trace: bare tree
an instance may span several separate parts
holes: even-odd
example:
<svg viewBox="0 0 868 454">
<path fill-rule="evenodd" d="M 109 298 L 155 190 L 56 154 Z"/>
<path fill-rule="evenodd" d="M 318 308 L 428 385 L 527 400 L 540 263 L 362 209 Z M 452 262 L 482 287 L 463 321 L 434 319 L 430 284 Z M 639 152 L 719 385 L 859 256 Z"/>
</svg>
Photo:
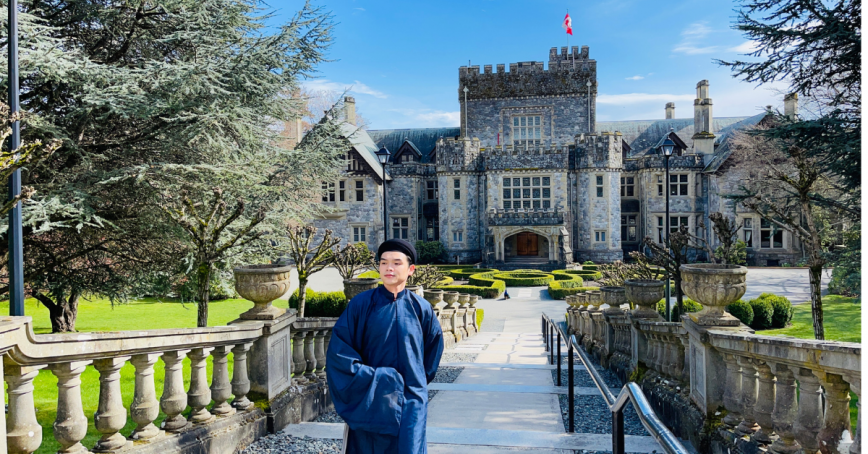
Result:
<svg viewBox="0 0 868 454">
<path fill-rule="evenodd" d="M 302 88 L 299 96 L 305 101 L 305 112 L 302 118 L 304 132 L 308 131 L 315 124 L 335 105 L 341 102 L 347 92 L 340 92 L 333 90 L 314 90 Z M 355 125 L 362 130 L 367 130 L 371 122 L 367 119 L 356 110 L 356 116 Z M 344 111 L 340 111 L 338 115 L 345 115 Z"/>
<path fill-rule="evenodd" d="M 848 204 L 837 202 L 849 199 L 850 191 L 835 177 L 824 173 L 818 157 L 784 139 L 773 138 L 763 134 L 764 127 L 758 127 L 753 130 L 737 133 L 732 137 L 733 155 L 739 162 L 752 170 L 752 177 L 742 182 L 737 193 L 726 196 L 755 212 L 775 228 L 787 231 L 800 240 L 807 251 L 814 333 L 817 340 L 824 339 L 823 315 L 821 289 L 821 274 L 826 261 L 825 253 L 829 247 L 823 243 L 824 229 L 841 227 L 833 222 L 820 222 L 821 218 L 844 218 L 852 215 L 853 208 Z"/>
<path fill-rule="evenodd" d="M 331 265 L 332 259 L 331 249 L 340 243 L 341 239 L 333 236 L 332 230 L 325 230 L 320 240 L 316 241 L 317 228 L 309 226 L 296 226 L 287 228 L 287 243 L 277 247 L 284 249 L 289 258 L 293 261 L 297 269 L 299 282 L 298 317 L 304 317 L 306 298 L 306 286 L 311 275 Z"/>
<path fill-rule="evenodd" d="M 652 266 L 647 266 L 637 261 L 636 263 L 628 263 L 620 261 L 616 261 L 610 264 L 600 265 L 599 270 L 603 277 L 596 281 L 605 286 L 624 286 L 625 280 L 632 279 L 654 280 L 662 278 L 662 274 L 659 269 Z"/>
<path fill-rule="evenodd" d="M 680 266 L 689 263 L 690 251 L 702 248 L 693 241 L 695 236 L 689 234 L 687 226 L 681 225 L 676 232 L 673 232 L 665 238 L 663 243 L 657 243 L 650 237 L 646 237 L 641 243 L 651 251 L 650 257 L 637 252 L 631 252 L 631 257 L 644 268 L 660 268 L 668 272 L 669 277 L 674 280 L 678 313 L 683 315 L 683 292 L 681 288 L 682 277 Z"/>
<path fill-rule="evenodd" d="M 335 245 L 330 252 L 332 264 L 338 271 L 342 278 L 345 280 L 354 278 L 358 273 L 366 269 L 370 268 L 370 251 L 365 247 L 351 243 L 340 249 L 339 245 Z"/>
<path fill-rule="evenodd" d="M 424 289 L 429 289 L 434 287 L 446 277 L 445 273 L 440 268 L 430 265 L 422 265 L 417 267 L 416 268 L 414 274 L 408 278 L 408 285 L 421 285 Z"/>
</svg>

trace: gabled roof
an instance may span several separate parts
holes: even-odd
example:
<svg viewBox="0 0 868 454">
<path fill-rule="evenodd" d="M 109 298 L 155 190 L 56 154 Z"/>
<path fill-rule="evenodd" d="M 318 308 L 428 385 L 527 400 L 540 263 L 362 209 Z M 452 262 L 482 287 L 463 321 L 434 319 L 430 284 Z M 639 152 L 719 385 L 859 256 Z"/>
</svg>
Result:
<svg viewBox="0 0 868 454">
<path fill-rule="evenodd" d="M 423 157 L 426 157 L 434 150 L 437 140 L 442 137 L 454 137 L 460 134 L 460 127 L 446 127 L 444 128 L 422 128 L 371 130 L 367 131 L 374 142 L 379 146 L 385 146 L 390 150 L 398 150 L 405 140 L 409 140 L 420 152 Z"/>
<path fill-rule="evenodd" d="M 632 156 L 643 155 L 660 140 L 663 135 L 673 129 L 689 149 L 693 147 L 694 123 L 694 118 L 685 118 L 681 119 L 653 120 L 618 121 L 601 121 L 596 123 L 596 133 L 621 131 L 623 139 L 632 147 Z M 713 119 L 714 134 L 719 134 L 718 131 L 722 131 L 733 125 L 751 117 L 725 117 Z"/>
<path fill-rule="evenodd" d="M 341 127 L 341 131 L 353 147 L 361 156 L 378 177 L 382 174 L 382 167 L 377 158 L 376 153 L 379 149 L 370 136 L 366 131 L 354 125 L 347 123 L 342 123 Z M 387 170 L 386 175 L 386 180 L 391 181 L 391 178 Z"/>
<path fill-rule="evenodd" d="M 422 162 L 423 154 L 410 140 L 406 139 L 397 150 L 390 158 L 390 162 L 398 162 L 398 158 L 405 153 L 409 152 L 415 155 L 417 159 L 417 161 Z"/>
<path fill-rule="evenodd" d="M 743 130 L 758 125 L 765 119 L 768 114 L 767 111 L 754 116 L 746 118 L 723 129 L 717 133 L 717 138 L 715 142 L 715 151 L 710 161 L 703 171 L 706 172 L 716 172 L 730 156 L 733 150 L 730 146 L 730 139 L 735 131 Z"/>
</svg>

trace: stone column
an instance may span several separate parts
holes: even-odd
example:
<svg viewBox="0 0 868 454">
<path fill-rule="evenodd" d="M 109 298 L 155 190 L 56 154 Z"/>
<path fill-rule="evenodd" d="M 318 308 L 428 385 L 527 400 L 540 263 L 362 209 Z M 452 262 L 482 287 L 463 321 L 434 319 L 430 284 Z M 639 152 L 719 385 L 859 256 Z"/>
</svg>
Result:
<svg viewBox="0 0 868 454">
<path fill-rule="evenodd" d="M 726 366 L 725 387 L 723 398 L 724 406 L 728 412 L 726 417 L 722 421 L 730 427 L 736 427 L 742 420 L 741 411 L 741 390 L 742 386 L 741 369 L 736 357 L 730 354 L 723 353 L 723 360 Z"/>
<path fill-rule="evenodd" d="M 253 343 L 247 344 L 239 344 L 232 348 L 233 358 L 233 377 L 231 383 L 232 392 L 235 396 L 232 405 L 236 410 L 246 411 L 252 409 L 253 404 L 247 397 L 251 387 L 248 376 L 247 361 L 247 353 Z"/>
<path fill-rule="evenodd" d="M 208 387 L 207 378 L 207 360 L 212 348 L 193 348 L 189 356 L 191 361 L 191 381 L 189 390 L 187 395 L 189 405 L 193 408 L 189 419 L 195 424 L 206 424 L 215 420 L 215 416 L 210 413 L 207 408 L 211 401 L 211 392 Z"/>
<path fill-rule="evenodd" d="M 33 381 L 44 366 L 28 366 L 6 365 L 4 379 L 8 385 L 8 412 L 5 423 L 8 454 L 30 454 L 38 449 L 42 441 L 42 426 L 37 422 L 33 394 L 34 389 Z"/>
<path fill-rule="evenodd" d="M 159 402 L 156 397 L 154 378 L 154 367 L 160 356 L 159 354 L 141 354 L 132 356 L 131 362 L 136 369 L 134 398 L 130 408 L 130 416 L 137 425 L 130 437 L 133 440 L 148 440 L 160 434 L 160 430 L 152 423 L 159 415 Z"/>
<path fill-rule="evenodd" d="M 306 368 L 306 364 L 304 352 L 304 344 L 305 332 L 299 330 L 292 333 L 292 363 L 293 381 L 297 384 L 306 384 L 308 381 L 304 374 Z"/>
<path fill-rule="evenodd" d="M 314 339 L 316 334 L 316 330 L 309 330 L 304 333 L 304 349 L 305 365 L 304 376 L 307 380 L 312 382 L 316 380 L 315 372 L 317 367 L 317 364 L 314 349 Z"/>
<path fill-rule="evenodd" d="M 792 371 L 799 384 L 798 413 L 794 426 L 795 438 L 802 447 L 805 454 L 815 454 L 820 448 L 817 438 L 823 422 L 822 409 L 822 390 L 818 379 L 809 368 L 792 367 Z"/>
<path fill-rule="evenodd" d="M 819 379 L 824 391 L 825 408 L 822 427 L 818 435 L 821 454 L 837 454 L 842 432 L 850 429 L 849 400 L 850 402 L 849 386 L 840 375 L 813 371 Z"/>
<path fill-rule="evenodd" d="M 290 360 L 291 344 L 291 325 L 296 319 L 296 313 L 295 309 L 291 309 L 274 320 L 265 320 L 255 321 L 237 320 L 230 323 L 230 325 L 238 325 L 248 323 L 263 324 L 262 335 L 254 341 L 247 356 L 248 365 L 248 374 L 250 381 L 250 391 L 271 400 L 287 389 L 291 383 L 291 364 Z"/>
<path fill-rule="evenodd" d="M 235 414 L 236 410 L 226 401 L 231 397 L 231 388 L 228 370 L 228 356 L 230 352 L 230 346 L 218 346 L 212 351 L 213 365 L 211 392 L 211 397 L 214 402 L 211 413 L 219 417 L 229 416 Z"/>
<path fill-rule="evenodd" d="M 774 366 L 775 382 L 775 401 L 774 410 L 772 414 L 774 432 L 780 437 L 768 448 L 773 454 L 794 454 L 802 448 L 795 440 L 794 425 L 798 410 L 796 404 L 796 383 L 792 372 L 787 365 L 777 364 Z"/>
<path fill-rule="evenodd" d="M 771 443 L 773 431 L 773 421 L 772 414 L 774 410 L 775 402 L 775 377 L 769 365 L 758 360 L 755 365 L 758 373 L 757 402 L 755 406 L 754 414 L 756 421 L 760 428 L 753 436 L 754 441 L 766 444 Z"/>
<path fill-rule="evenodd" d="M 324 345 L 327 332 L 327 330 L 317 330 L 314 335 L 314 354 L 318 369 L 315 374 L 318 379 L 325 380 L 326 376 L 325 369 L 325 364 L 326 358 Z"/>
<path fill-rule="evenodd" d="M 126 409 L 123 405 L 120 384 L 120 370 L 130 357 L 122 357 L 101 359 L 94 361 L 94 366 L 100 374 L 100 388 L 98 409 L 94 416 L 94 426 L 102 435 L 93 450 L 95 452 L 111 452 L 133 444 L 118 432 L 126 425 L 127 419 Z"/>
<path fill-rule="evenodd" d="M 757 401 L 757 372 L 752 359 L 740 356 L 736 358 L 741 369 L 742 381 L 741 398 L 742 420 L 736 429 L 740 433 L 746 435 L 755 433 L 759 428 L 755 419 L 755 408 Z"/>
<path fill-rule="evenodd" d="M 189 350 L 178 350 L 164 353 L 161 358 L 164 363 L 165 374 L 164 379 L 163 392 L 160 401 L 160 406 L 163 412 L 167 415 L 162 423 L 161 427 L 168 432 L 176 433 L 182 431 L 188 426 L 188 421 L 180 414 L 186 409 L 187 403 L 187 395 L 184 390 L 183 371 L 183 360 Z"/>
<path fill-rule="evenodd" d="M 850 454 L 861 454 L 861 373 L 855 373 L 853 374 L 845 375 L 844 378 L 850 385 L 850 390 L 857 396 L 857 424 L 853 441 L 849 449 Z"/>
<path fill-rule="evenodd" d="M 58 395 L 56 419 L 53 425 L 54 437 L 60 445 L 59 453 L 70 454 L 85 453 L 89 451 L 79 442 L 86 436 L 88 423 L 84 414 L 81 397 L 81 384 L 80 375 L 91 361 L 77 361 L 50 365 L 50 369 L 58 380 Z"/>
</svg>

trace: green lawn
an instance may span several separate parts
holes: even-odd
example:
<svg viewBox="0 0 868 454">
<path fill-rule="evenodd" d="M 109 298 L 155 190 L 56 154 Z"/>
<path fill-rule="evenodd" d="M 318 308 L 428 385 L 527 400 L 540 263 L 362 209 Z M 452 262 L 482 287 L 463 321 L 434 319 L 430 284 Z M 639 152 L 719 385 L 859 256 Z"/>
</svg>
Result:
<svg viewBox="0 0 868 454">
<path fill-rule="evenodd" d="M 181 303 L 169 300 L 159 300 L 149 298 L 113 306 L 106 300 L 81 301 L 76 326 L 80 332 L 115 331 L 139 329 L 192 328 L 196 327 L 197 312 L 195 303 Z M 56 453 L 60 447 L 53 437 L 52 425 L 56 416 L 57 394 L 57 379 L 50 371 L 42 370 L 34 381 L 35 390 L 34 397 L 38 420 L 43 428 L 43 442 L 37 453 Z M 99 394 L 99 373 L 89 365 L 82 375 L 82 401 L 85 414 L 89 421 L 88 434 L 82 442 L 87 448 L 92 448 L 100 436 L 93 424 L 93 415 L 97 410 Z M 240 299 L 231 299 L 211 303 L 209 309 L 209 324 L 213 326 L 224 325 L 252 306 L 251 302 Z M 47 310 L 33 298 L 25 301 L 25 314 L 33 317 L 35 333 L 50 333 L 51 327 Z M 121 388 L 124 405 L 128 410 L 134 394 L 134 367 L 128 362 L 121 370 Z M 160 360 L 155 366 L 155 383 L 158 400 L 162 392 L 164 365 Z M 190 360 L 185 358 L 184 365 L 185 389 L 189 386 L 190 374 Z M 128 436 L 136 426 L 128 416 L 128 421 L 121 433 Z M 0 313 L 8 315 L 8 301 L 0 302 Z M 209 356 L 207 372 L 209 385 L 212 371 L 212 362 Z M 287 308 L 287 300 L 275 301 L 275 306 Z M 157 425 L 166 417 L 161 411 Z M 233 363 L 230 356 L 230 378 Z M 189 414 L 189 407 L 185 413 Z"/>
<path fill-rule="evenodd" d="M 827 340 L 861 343 L 861 304 L 854 298 L 845 297 L 834 295 L 823 296 L 823 309 L 825 336 Z M 757 331 L 757 334 L 787 336 L 806 339 L 814 339 L 811 309 L 811 303 L 807 302 L 796 306 L 791 326 L 782 329 Z M 851 392 L 850 408 L 851 424 L 851 432 L 857 427 L 857 397 Z"/>
</svg>

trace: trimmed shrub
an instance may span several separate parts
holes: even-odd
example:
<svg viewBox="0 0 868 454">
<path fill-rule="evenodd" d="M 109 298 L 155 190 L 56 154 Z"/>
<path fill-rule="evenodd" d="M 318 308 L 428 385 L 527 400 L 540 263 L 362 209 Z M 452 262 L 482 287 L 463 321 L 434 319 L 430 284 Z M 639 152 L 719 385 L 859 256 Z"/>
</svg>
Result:
<svg viewBox="0 0 868 454">
<path fill-rule="evenodd" d="M 754 316 L 750 326 L 756 330 L 768 329 L 772 327 L 774 309 L 769 299 L 761 297 L 748 301 L 752 309 Z"/>
<path fill-rule="evenodd" d="M 726 307 L 726 311 L 732 315 L 737 318 L 743 323 L 748 326 L 752 323 L 754 316 L 752 306 L 748 303 L 742 300 L 739 300 L 731 304 Z"/>
<path fill-rule="evenodd" d="M 599 287 L 585 286 L 572 287 L 568 288 L 564 288 L 556 284 L 558 284 L 564 281 L 555 281 L 550 284 L 548 290 L 550 295 L 553 299 L 564 300 L 567 296 L 594 290 L 599 290 Z"/>
<path fill-rule="evenodd" d="M 582 265 L 594 265 L 594 262 L 593 262 L 589 260 L 584 262 L 583 261 Z"/>
<path fill-rule="evenodd" d="M 416 241 L 415 246 L 417 253 L 418 264 L 430 264 L 436 262 L 441 261 L 445 253 L 445 249 L 443 243 L 439 241 Z"/>
<path fill-rule="evenodd" d="M 476 308 L 476 317 L 477 327 L 480 331 L 481 329 L 482 322 L 484 318 L 484 310 L 480 308 Z"/>
<path fill-rule="evenodd" d="M 465 268 L 448 270 L 448 274 L 455 279 L 463 280 L 467 280 L 471 275 L 475 274 L 493 272 L 498 272 L 498 270 L 494 269 L 474 268 L 469 267 Z"/>
<path fill-rule="evenodd" d="M 702 310 L 702 306 L 698 303 L 688 298 L 683 298 L 683 304 L 685 313 L 694 313 Z M 672 321 L 680 321 L 682 314 L 678 311 L 677 302 L 674 298 L 672 301 Z M 664 319 L 666 318 L 665 307 L 665 299 L 661 299 L 657 304 L 657 311 Z"/>
<path fill-rule="evenodd" d="M 447 291 L 455 291 L 477 295 L 482 298 L 489 299 L 497 298 L 506 290 L 506 286 L 504 282 L 493 278 L 493 272 L 487 273 L 479 273 L 470 276 L 469 285 L 446 285 L 434 287 Z"/>
<path fill-rule="evenodd" d="M 543 273 L 538 271 L 534 272 L 520 270 L 506 273 L 495 273 L 493 277 L 502 281 L 508 286 L 518 287 L 527 286 L 538 286 L 547 285 L 554 280 L 554 275 Z"/>
<path fill-rule="evenodd" d="M 305 317 L 339 317 L 347 306 L 347 300 L 343 292 L 317 292 L 308 288 L 306 292 Z M 289 308 L 298 309 L 298 288 L 289 299 Z"/>
<path fill-rule="evenodd" d="M 433 266 L 435 266 L 445 271 L 449 270 L 448 271 L 460 269 L 464 269 L 469 268 L 469 266 L 465 264 L 466 265 L 444 264 L 437 264 Z"/>
<path fill-rule="evenodd" d="M 580 275 L 583 279 L 592 280 L 596 281 L 602 278 L 602 274 L 598 271 L 590 270 L 565 270 L 571 274 Z"/>
<path fill-rule="evenodd" d="M 548 286 L 549 295 L 554 299 L 565 299 L 566 296 L 578 293 L 577 289 L 582 288 L 584 283 L 582 277 L 574 273 L 575 270 L 556 270 L 551 273 L 554 278 L 554 281 L 550 282 Z"/>
<path fill-rule="evenodd" d="M 589 271 L 599 271 L 599 266 L 601 265 L 582 265 L 582 270 Z"/>
<path fill-rule="evenodd" d="M 791 302 L 788 298 L 769 293 L 763 293 L 756 299 L 762 299 L 769 302 L 771 304 L 773 311 L 771 326 L 772 329 L 784 328 L 790 324 L 794 313 L 794 308 Z"/>
<path fill-rule="evenodd" d="M 360 274 L 357 278 L 379 279 L 379 272 L 372 270 L 364 273 Z M 446 275 L 442 280 L 438 282 L 437 286 L 448 285 L 455 281 L 453 278 Z M 382 285 L 382 282 L 379 283 Z"/>
</svg>

